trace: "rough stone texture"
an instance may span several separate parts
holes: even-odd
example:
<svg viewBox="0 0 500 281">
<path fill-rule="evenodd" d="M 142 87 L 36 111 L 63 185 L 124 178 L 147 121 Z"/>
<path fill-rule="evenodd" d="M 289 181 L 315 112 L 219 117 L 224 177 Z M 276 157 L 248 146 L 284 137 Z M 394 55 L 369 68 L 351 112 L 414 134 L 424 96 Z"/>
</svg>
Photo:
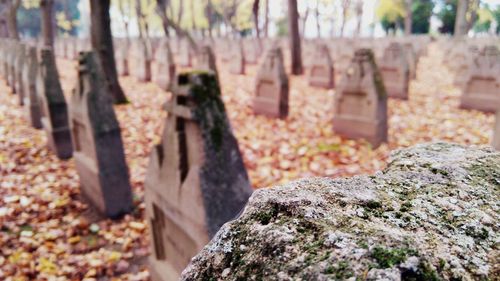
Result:
<svg viewBox="0 0 500 281">
<path fill-rule="evenodd" d="M 500 109 L 498 109 L 496 115 L 496 120 L 495 127 L 493 133 L 493 138 L 492 145 L 496 150 L 500 151 Z"/>
<path fill-rule="evenodd" d="M 103 71 L 97 63 L 97 58 L 94 52 L 82 52 L 79 56 L 78 84 L 71 97 L 70 123 L 74 149 L 74 157 L 77 170 L 80 177 L 82 194 L 102 213 L 111 218 L 117 218 L 131 211 L 133 207 L 131 185 L 130 187 L 128 169 L 125 158 L 120 128 L 114 112 L 110 95 L 105 91 L 106 87 Z"/>
<path fill-rule="evenodd" d="M 321 87 L 329 89 L 334 87 L 334 69 L 333 64 L 328 47 L 324 44 L 320 44 L 314 48 L 315 50 L 312 56 L 312 59 L 310 67 L 309 80 L 309 85 L 317 87 Z"/>
<path fill-rule="evenodd" d="M 23 70 L 22 76 L 24 87 L 24 104 L 27 118 L 33 128 L 42 129 L 41 116 L 41 110 L 37 92 L 36 85 L 38 66 L 37 55 L 37 51 L 36 47 L 32 46 L 28 46 L 26 52 L 26 61 L 25 66 Z"/>
<path fill-rule="evenodd" d="M 42 116 L 41 120 L 42 126 L 47 133 L 48 141 L 48 147 L 61 159 L 69 159 L 72 155 L 72 147 L 70 131 L 68 121 L 68 111 L 66 101 L 61 86 L 53 52 L 50 48 L 42 48 L 40 51 L 40 60 L 38 68 L 37 84 L 36 89 L 40 105 Z"/>
<path fill-rule="evenodd" d="M 468 72 L 464 80 L 466 84 L 461 98 L 461 108 L 481 110 L 487 112 L 495 112 L 498 108 L 498 104 L 500 104 L 500 80 L 499 76 L 500 70 L 500 52 L 496 46 L 487 46 L 478 54 L 477 54 L 469 65 Z"/>
<path fill-rule="evenodd" d="M 152 151 L 145 182 L 145 193 L 146 215 L 151 227 L 152 254 L 149 260 L 152 280 L 176 280 L 191 258 L 205 246 L 222 225 L 235 217 L 243 208 L 252 192 L 237 141 L 232 132 L 221 97 L 218 82 L 213 72 L 196 72 L 178 74 L 176 86 L 172 89 L 173 97 L 166 105 L 168 113 L 161 142 Z"/>
<path fill-rule="evenodd" d="M 253 103 L 253 108 L 255 113 L 277 118 L 286 118 L 288 115 L 289 82 L 288 77 L 285 71 L 284 64 L 283 54 L 280 47 L 272 47 L 267 53 L 265 58 L 256 75 L 255 96 Z"/>
<path fill-rule="evenodd" d="M 237 219 L 224 225 L 213 239 L 192 261 L 183 273 L 182 280 L 469 280 L 497 280 L 500 273 L 498 244 L 499 230 L 500 153 L 496 153 L 490 148 L 469 148 L 453 144 L 437 143 L 420 145 L 395 152 L 386 169 L 371 176 L 361 176 L 345 179 L 306 179 L 273 188 L 257 190 L 252 196 L 242 215 Z"/>
<path fill-rule="evenodd" d="M 393 98 L 408 99 L 409 76 L 410 74 L 408 65 L 404 50 L 401 44 L 393 42 L 385 49 L 379 64 L 380 71 L 382 75 L 387 93 L 389 97 Z"/>
<path fill-rule="evenodd" d="M 169 90 L 173 83 L 175 79 L 176 71 L 176 67 L 174 62 L 172 53 L 170 49 L 170 45 L 168 40 L 163 40 L 160 45 L 155 55 L 155 59 L 154 66 L 155 64 L 154 79 L 155 83 L 161 88 L 165 90 Z"/>
<path fill-rule="evenodd" d="M 339 85 L 335 96 L 334 109 L 333 128 L 336 133 L 349 138 L 363 138 L 370 142 L 372 146 L 377 147 L 388 139 L 387 106 L 387 96 L 380 73 L 375 62 L 374 56 L 372 51 L 368 49 L 361 49 L 356 51 L 350 66 L 347 69 Z"/>
</svg>

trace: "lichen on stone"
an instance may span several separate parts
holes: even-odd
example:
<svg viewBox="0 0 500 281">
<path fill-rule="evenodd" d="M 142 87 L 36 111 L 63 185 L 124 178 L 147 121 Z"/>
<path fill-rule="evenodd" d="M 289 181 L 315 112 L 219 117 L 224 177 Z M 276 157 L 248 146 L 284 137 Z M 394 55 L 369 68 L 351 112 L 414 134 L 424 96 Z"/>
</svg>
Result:
<svg viewBox="0 0 500 281">
<path fill-rule="evenodd" d="M 468 147 L 444 143 L 423 144 L 395 152 L 385 170 L 372 176 L 361 176 L 345 179 L 333 179 L 321 178 L 305 179 L 268 189 L 261 189 L 254 192 L 242 215 L 237 219 L 224 225 L 211 242 L 195 257 L 183 273 L 182 280 L 412 280 L 495 280 L 500 274 L 498 259 L 499 254 L 498 245 L 500 173 L 500 154 L 489 148 Z"/>
</svg>

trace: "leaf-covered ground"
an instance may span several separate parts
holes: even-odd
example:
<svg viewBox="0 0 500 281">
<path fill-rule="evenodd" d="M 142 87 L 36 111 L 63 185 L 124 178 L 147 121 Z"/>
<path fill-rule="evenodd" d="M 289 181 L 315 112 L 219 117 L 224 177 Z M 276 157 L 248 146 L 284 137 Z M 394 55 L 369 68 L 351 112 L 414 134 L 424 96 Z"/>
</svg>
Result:
<svg viewBox="0 0 500 281">
<path fill-rule="evenodd" d="M 25 119 L 23 110 L 17 103 L 17 96 L 11 94 L 3 79 L 0 84 L 0 280 L 31 280 L 35 279 L 68 280 L 94 279 L 103 280 L 147 280 L 149 276 L 146 264 L 149 240 L 147 224 L 143 217 L 143 183 L 150 149 L 159 139 L 165 114 L 160 107 L 170 96 L 152 83 L 138 83 L 133 77 L 125 77 L 120 80 L 131 103 L 114 107 L 121 125 L 127 160 L 130 169 L 136 207 L 134 213 L 118 221 L 104 220 L 91 211 L 79 196 L 79 180 L 72 160 L 60 161 L 45 147 L 46 139 L 44 132 L 31 128 Z M 332 109 L 334 92 L 308 87 L 306 76 L 292 76 L 290 82 L 290 116 L 284 121 L 253 115 L 251 107 L 256 66 L 248 66 L 246 76 L 230 75 L 226 65 L 219 63 L 223 96 L 234 131 L 238 139 L 253 186 L 257 188 L 308 176 L 340 177 L 376 171 L 383 167 L 390 150 L 418 143 L 436 140 L 452 141 L 463 144 L 487 144 L 491 139 L 494 115 L 458 109 L 459 91 L 451 85 L 452 76 L 440 62 L 442 54 L 435 46 L 431 46 L 429 56 L 420 59 L 417 79 L 411 82 L 409 101 L 389 100 L 389 142 L 373 151 L 367 142 L 343 139 L 332 132 Z M 60 60 L 58 64 L 64 91 L 68 96 L 76 80 L 75 62 Z"/>
</svg>

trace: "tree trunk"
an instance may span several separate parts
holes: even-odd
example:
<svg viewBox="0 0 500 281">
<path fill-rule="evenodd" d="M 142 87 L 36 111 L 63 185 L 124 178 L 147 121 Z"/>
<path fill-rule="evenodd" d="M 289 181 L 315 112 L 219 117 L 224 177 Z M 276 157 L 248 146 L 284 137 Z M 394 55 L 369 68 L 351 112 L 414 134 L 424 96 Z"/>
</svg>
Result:
<svg viewBox="0 0 500 281">
<path fill-rule="evenodd" d="M 407 36 L 412 34 L 412 0 L 405 0 L 405 8 L 406 12 L 405 21 L 405 35 L 407 35 Z"/>
<path fill-rule="evenodd" d="M 317 38 L 321 38 L 321 28 L 320 21 L 319 4 L 319 0 L 316 0 L 316 8 L 315 12 L 316 20 Z"/>
<path fill-rule="evenodd" d="M 182 18 L 184 10 L 183 7 L 184 9 L 184 0 L 180 0 L 179 3 L 179 8 L 177 16 L 177 22 L 176 20 L 177 25 L 180 25 Z"/>
<path fill-rule="evenodd" d="M 20 5 L 21 1 L 22 0 L 10 0 L 12 1 L 8 1 L 7 26 L 8 28 L 9 38 L 17 40 L 19 40 L 19 37 L 17 25 L 17 11 Z"/>
<path fill-rule="evenodd" d="M 43 45 L 47 47 L 54 48 L 54 32 L 53 28 L 54 10 L 54 0 L 42 0 L 40 3 L 40 7 L 42 14 L 42 27 L 41 25 L 42 33 Z"/>
<path fill-rule="evenodd" d="M 167 19 L 166 21 L 167 15 L 167 5 L 165 0 L 157 0 L 156 3 L 157 3 L 156 10 L 157 14 L 158 14 L 162 21 L 162 26 L 166 37 L 169 37 L 169 27 Z"/>
<path fill-rule="evenodd" d="M 356 13 L 357 21 L 356 32 L 355 30 L 356 37 L 360 37 L 361 33 L 361 29 L 363 13 L 363 1 L 359 0 L 358 0 L 356 4 Z"/>
<path fill-rule="evenodd" d="M 129 24 L 128 20 L 126 20 L 125 10 L 123 6 L 123 1 L 118 1 L 119 5 L 119 9 L 122 16 L 122 21 L 124 26 L 125 34 L 127 45 L 128 46 L 130 38 L 129 31 L 129 27 L 128 29 Z"/>
<path fill-rule="evenodd" d="M 196 0 L 191 0 L 190 3 L 191 15 L 192 23 L 191 21 L 193 34 L 197 35 L 195 34 L 197 33 L 193 33 L 197 30 L 196 24 L 195 17 L 194 1 Z"/>
<path fill-rule="evenodd" d="M 207 6 L 206 4 L 205 14 L 207 19 L 208 29 L 209 38 L 212 39 L 213 37 L 212 31 L 213 29 L 213 6 L 211 0 L 207 0 Z"/>
<path fill-rule="evenodd" d="M 269 1 L 271 0 L 265 0 L 266 4 L 265 9 L 264 29 L 264 36 L 267 38 L 269 35 Z"/>
<path fill-rule="evenodd" d="M 115 104 L 127 103 L 127 99 L 119 83 L 116 67 L 110 21 L 109 9 L 110 7 L 110 0 L 90 0 L 91 14 L 91 40 L 93 49 L 96 51 L 99 61 L 107 80 L 109 91 Z"/>
<path fill-rule="evenodd" d="M 340 31 L 340 37 L 342 37 L 344 36 L 344 32 L 345 26 L 347 19 L 347 15 L 350 4 L 350 0 L 343 0 L 342 3 L 342 19 Z"/>
<path fill-rule="evenodd" d="M 299 32 L 299 28 L 298 24 L 299 16 L 297 8 L 297 0 L 288 0 L 289 31 L 290 33 L 289 36 L 290 44 L 291 58 L 292 74 L 297 75 L 301 75 L 303 72 L 302 60 L 301 55 L 301 38 Z"/>
<path fill-rule="evenodd" d="M 467 28 L 466 14 L 467 12 L 469 1 L 467 0 L 458 0 L 455 25 L 454 32 L 456 37 L 458 37 L 466 35 L 468 31 Z"/>
<path fill-rule="evenodd" d="M 257 38 L 260 38 L 259 23 L 259 7 L 260 1 L 258 0 L 254 0 L 253 4 L 252 9 L 254 24 L 256 35 Z"/>
<path fill-rule="evenodd" d="M 301 35 L 302 34 L 304 35 L 305 30 L 306 26 L 306 23 L 309 16 L 309 7 L 307 6 L 304 16 L 300 18 L 301 20 L 301 27 L 299 31 Z"/>
</svg>

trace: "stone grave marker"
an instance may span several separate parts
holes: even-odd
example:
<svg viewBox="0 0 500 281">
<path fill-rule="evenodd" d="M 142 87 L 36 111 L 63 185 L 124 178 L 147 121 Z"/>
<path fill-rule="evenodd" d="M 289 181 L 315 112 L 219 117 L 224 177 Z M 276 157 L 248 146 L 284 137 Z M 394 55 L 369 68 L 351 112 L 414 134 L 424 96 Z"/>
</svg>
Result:
<svg viewBox="0 0 500 281">
<path fill-rule="evenodd" d="M 192 55 L 192 51 L 188 41 L 187 40 L 183 40 L 179 42 L 178 59 L 178 65 L 181 67 L 191 67 L 193 64 L 192 59 L 193 61 Z"/>
<path fill-rule="evenodd" d="M 498 104 L 500 101 L 500 52 L 496 46 L 486 46 L 473 60 L 469 67 L 467 76 L 465 80 L 466 82 L 463 93 L 461 97 L 461 108 L 481 110 L 487 112 L 495 112 L 498 108 Z"/>
<path fill-rule="evenodd" d="M 161 141 L 152 151 L 145 182 L 146 215 L 151 228 L 152 253 L 150 257 L 151 276 L 153 281 L 177 280 L 191 259 L 213 236 L 224 223 L 235 218 L 244 207 L 252 192 L 236 139 L 232 133 L 222 100 L 217 79 L 213 73 L 196 71 L 178 75 L 172 98 L 165 106 L 168 112 Z"/>
<path fill-rule="evenodd" d="M 19 44 L 19 43 L 13 40 L 14 41 L 11 41 L 10 47 L 9 54 L 7 58 L 8 62 L 8 71 L 7 84 L 11 89 L 13 94 L 17 93 L 16 92 L 16 86 L 15 88 L 16 82 L 16 63 L 18 54 Z"/>
<path fill-rule="evenodd" d="M 401 44 L 393 42 L 384 51 L 384 53 L 380 62 L 380 69 L 384 82 L 385 88 L 389 97 L 404 99 L 408 99 L 409 75 L 409 69 L 404 50 Z"/>
<path fill-rule="evenodd" d="M 201 47 L 198 54 L 197 63 L 197 67 L 195 67 L 199 70 L 206 71 L 211 71 L 215 73 L 218 81 L 219 81 L 215 55 L 214 54 L 211 47 L 207 45 Z"/>
<path fill-rule="evenodd" d="M 229 65 L 229 69 L 230 73 L 234 74 L 241 75 L 245 74 L 245 60 L 243 48 L 241 42 L 237 41 L 239 42 L 235 42 L 228 52 L 230 54 Z"/>
<path fill-rule="evenodd" d="M 411 80 L 416 78 L 417 64 L 417 56 L 412 44 L 410 43 L 406 43 L 402 46 L 404 46 L 404 51 L 409 70 L 409 74 Z"/>
<path fill-rule="evenodd" d="M 169 42 L 167 40 L 163 40 L 160 45 L 156 53 L 154 78 L 155 82 L 158 86 L 164 90 L 169 90 L 171 86 L 175 79 L 176 71 L 176 67 L 173 59 L 173 55 L 171 51 Z"/>
<path fill-rule="evenodd" d="M 37 75 L 38 67 L 37 52 L 37 48 L 34 46 L 27 46 L 25 67 L 23 69 L 22 78 L 25 89 L 24 90 L 24 104 L 27 118 L 33 128 L 42 129 L 41 116 L 41 109 L 36 87 Z"/>
<path fill-rule="evenodd" d="M 116 52 L 115 54 L 116 60 L 116 64 L 118 75 L 123 76 L 127 76 L 130 74 L 129 69 L 129 52 L 128 43 L 126 42 L 117 42 Z"/>
<path fill-rule="evenodd" d="M 70 131 L 68 121 L 68 111 L 66 101 L 61 86 L 53 52 L 50 48 L 42 48 L 40 51 L 40 61 L 38 67 L 37 84 L 36 89 L 42 115 L 41 121 L 43 129 L 46 131 L 48 139 L 48 147 L 61 159 L 69 159 L 72 155 L 72 147 Z"/>
<path fill-rule="evenodd" d="M 19 43 L 17 51 L 16 49 L 17 54 L 15 62 L 15 90 L 18 95 L 19 105 L 23 105 L 24 101 L 24 89 L 22 75 L 23 69 L 25 64 L 26 54 L 26 45 L 23 43 Z"/>
<path fill-rule="evenodd" d="M 257 114 L 262 114 L 271 117 L 282 118 L 286 118 L 288 114 L 289 81 L 284 66 L 283 55 L 280 47 L 272 47 L 267 53 L 265 58 L 258 71 L 256 76 L 255 89 L 255 95 L 253 105 L 254 112 Z"/>
<path fill-rule="evenodd" d="M 151 73 L 151 65 L 152 61 L 151 52 L 147 42 L 140 40 L 136 43 L 135 55 L 134 53 L 135 59 L 135 66 L 134 64 L 136 78 L 141 82 L 146 82 L 151 81 L 152 76 Z"/>
<path fill-rule="evenodd" d="M 334 87 L 334 69 L 333 64 L 328 47 L 324 44 L 320 44 L 315 47 L 315 50 L 312 55 L 312 59 L 310 65 L 309 81 L 309 85 L 316 87 L 320 87 L 329 89 Z"/>
<path fill-rule="evenodd" d="M 370 142 L 373 147 L 377 147 L 388 138 L 387 132 L 388 128 L 387 121 L 387 95 L 385 91 L 384 82 L 375 62 L 374 56 L 372 51 L 368 49 L 360 49 L 356 51 L 351 64 L 348 68 L 339 85 L 335 97 L 333 127 L 335 132 L 343 136 L 350 138 L 363 138 Z"/>
<path fill-rule="evenodd" d="M 78 83 L 73 92 L 70 103 L 70 120 L 74 151 L 75 164 L 80 178 L 82 194 L 102 213 L 111 218 L 117 218 L 131 211 L 133 207 L 131 186 L 130 186 L 128 169 L 125 159 L 124 151 L 119 124 L 115 115 L 110 96 L 106 91 L 106 83 L 103 71 L 97 63 L 97 58 L 94 52 L 81 52 L 79 56 Z"/>
</svg>

